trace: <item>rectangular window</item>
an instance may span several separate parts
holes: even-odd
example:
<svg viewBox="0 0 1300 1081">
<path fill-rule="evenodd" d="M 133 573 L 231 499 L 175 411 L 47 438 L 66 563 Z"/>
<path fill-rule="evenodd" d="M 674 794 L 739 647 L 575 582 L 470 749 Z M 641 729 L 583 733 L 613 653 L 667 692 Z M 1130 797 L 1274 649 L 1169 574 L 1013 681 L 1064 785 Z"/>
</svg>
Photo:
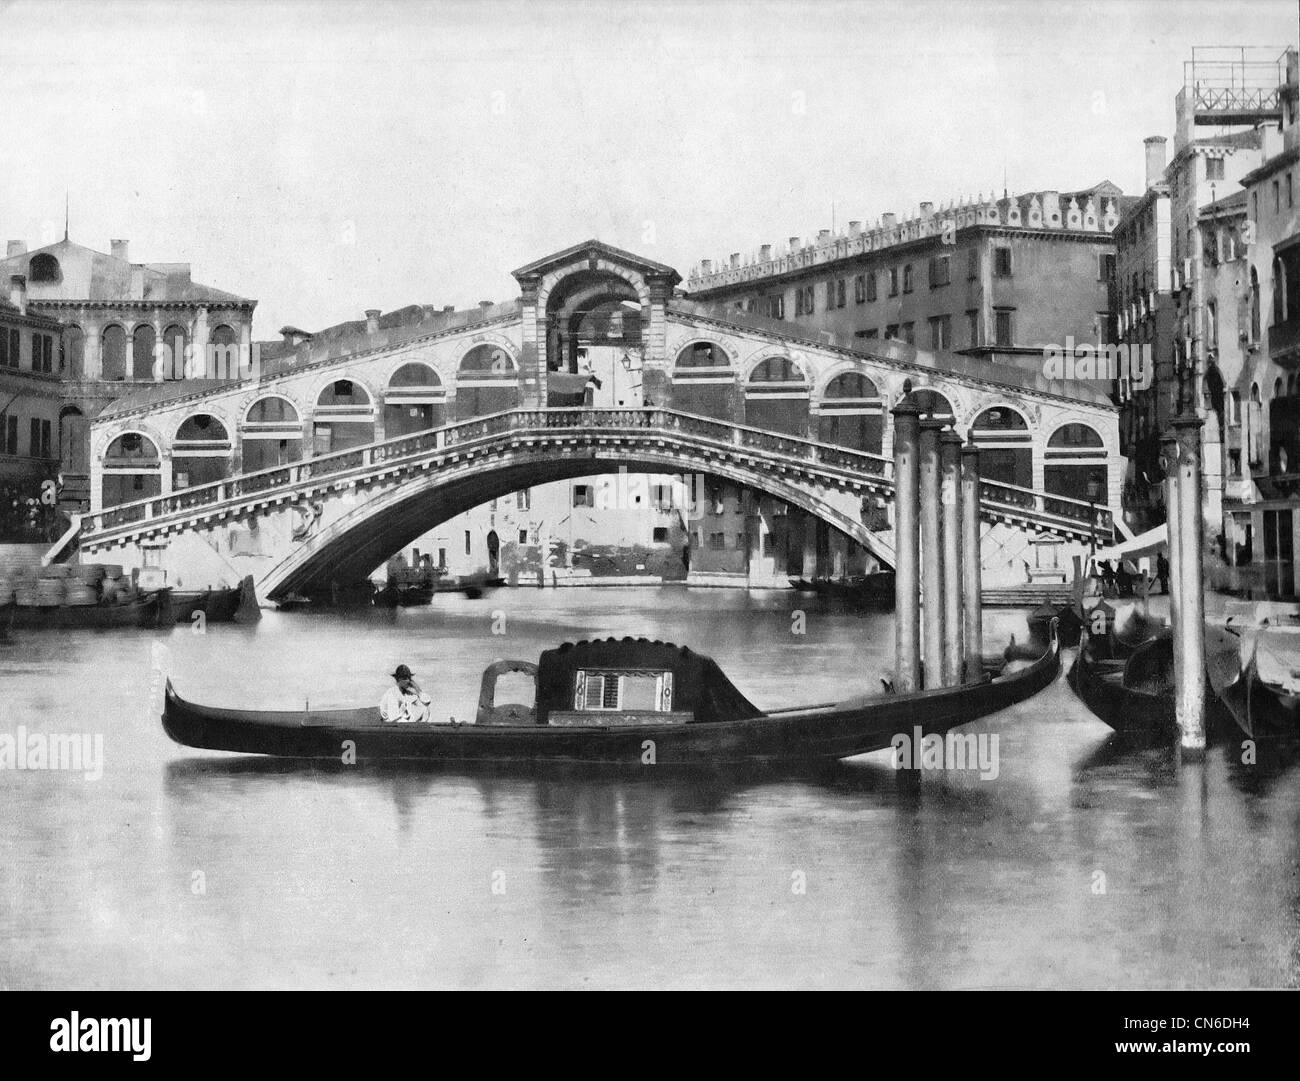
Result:
<svg viewBox="0 0 1300 1081">
<path fill-rule="evenodd" d="M 888 295 L 891 297 L 897 296 L 899 291 L 899 272 L 897 267 L 891 267 L 888 271 L 889 284 Z"/>
<path fill-rule="evenodd" d="M 836 308 L 844 308 L 846 301 L 846 283 L 844 279 L 839 279 L 836 283 Z"/>
<path fill-rule="evenodd" d="M 980 267 L 980 254 L 978 248 L 971 248 L 968 253 L 968 280 L 974 280 L 979 277 Z"/>
<path fill-rule="evenodd" d="M 30 437 L 28 454 L 32 457 L 41 457 L 41 442 L 40 421 L 36 418 L 31 418 L 30 423 Z"/>
<path fill-rule="evenodd" d="M 879 328 L 869 328 L 855 332 L 855 337 L 863 339 L 878 339 L 879 335 Z"/>
<path fill-rule="evenodd" d="M 967 337 L 969 346 L 974 347 L 980 345 L 979 336 L 979 310 L 969 310 L 966 312 L 967 322 Z"/>
<path fill-rule="evenodd" d="M 906 322 L 901 326 L 902 339 L 909 344 L 915 344 L 915 324 L 912 322 Z"/>
<path fill-rule="evenodd" d="M 796 288 L 796 296 L 795 317 L 798 318 L 804 316 L 804 291 L 800 288 Z"/>
<path fill-rule="evenodd" d="M 464 531 L 464 551 L 467 556 L 471 554 L 471 534 L 469 530 Z"/>
<path fill-rule="evenodd" d="M 721 532 L 711 532 L 709 535 L 709 550 L 720 551 L 725 549 L 725 533 Z"/>
<path fill-rule="evenodd" d="M 518 532 L 518 543 L 525 546 L 528 542 L 528 533 L 527 529 L 520 529 Z"/>
<path fill-rule="evenodd" d="M 1280 211 L 1280 185 L 1279 181 L 1275 180 L 1272 183 L 1272 187 L 1274 210 L 1275 214 Z"/>
<path fill-rule="evenodd" d="M 653 542 L 658 543 L 666 543 L 668 540 L 668 531 L 667 527 L 654 527 L 652 533 Z"/>
<path fill-rule="evenodd" d="M 877 280 L 874 271 L 866 274 L 866 300 L 873 303 L 877 298 Z"/>
<path fill-rule="evenodd" d="M 768 298 L 768 313 L 770 317 L 779 320 L 784 319 L 784 295 L 781 295 Z"/>
<path fill-rule="evenodd" d="M 735 546 L 737 550 L 746 550 L 748 542 L 746 533 L 741 532 L 736 534 L 735 535 Z"/>
<path fill-rule="evenodd" d="M 1224 160 L 1221 158 L 1207 158 L 1206 163 L 1206 180 L 1222 180 L 1224 177 Z"/>
<path fill-rule="evenodd" d="M 826 310 L 831 310 L 835 307 L 836 293 L 836 283 L 832 280 L 826 281 Z"/>
<path fill-rule="evenodd" d="M 762 555 L 769 558 L 775 554 L 775 542 L 776 538 L 773 534 L 769 533 L 763 536 L 762 541 Z"/>
<path fill-rule="evenodd" d="M 9 358 L 8 335 L 6 330 L 0 326 L 0 366 L 9 366 Z"/>
<path fill-rule="evenodd" d="M 1008 277 L 1012 276 L 1012 270 L 1011 249 L 1008 247 L 997 247 L 994 249 L 995 259 L 994 274 L 998 277 Z"/>
<path fill-rule="evenodd" d="M 946 255 L 930 259 L 929 265 L 929 284 L 932 289 L 944 286 L 950 283 L 950 258 Z"/>
<path fill-rule="evenodd" d="M 931 349 L 936 350 L 947 350 L 951 348 L 951 319 L 949 315 L 930 318 Z"/>
<path fill-rule="evenodd" d="M 1098 260 L 1098 280 L 1104 282 L 1110 282 L 1115 280 L 1116 276 L 1116 253 L 1099 253 Z"/>
<path fill-rule="evenodd" d="M 673 677 L 671 672 L 647 672 L 643 671 L 623 672 L 579 670 L 576 676 L 574 709 L 585 711 L 641 711 L 668 712 L 672 711 Z"/>
<path fill-rule="evenodd" d="M 857 275 L 854 279 L 854 295 L 855 303 L 863 303 L 866 299 L 866 279 L 865 275 Z"/>
<path fill-rule="evenodd" d="M 995 344 L 999 346 L 1011 346 L 1013 336 L 1012 311 L 1003 309 L 995 311 Z"/>
<path fill-rule="evenodd" d="M 531 489 L 525 489 L 517 492 L 516 497 L 517 509 L 526 511 L 530 509 L 531 501 Z"/>
<path fill-rule="evenodd" d="M 20 367 L 20 334 L 18 328 L 14 328 L 9 331 L 10 366 L 16 368 Z"/>
<path fill-rule="evenodd" d="M 913 290 L 913 267 L 911 263 L 904 265 L 903 278 L 903 293 L 911 293 Z"/>
<path fill-rule="evenodd" d="M 594 487 L 589 485 L 574 485 L 573 490 L 573 507 L 594 506 Z"/>
<path fill-rule="evenodd" d="M 899 324 L 891 324 L 886 326 L 885 331 L 885 338 L 888 339 L 899 340 Z"/>
<path fill-rule="evenodd" d="M 445 569 L 447 565 L 446 558 L 446 548 L 439 548 L 438 553 L 438 564 L 439 568 Z"/>
<path fill-rule="evenodd" d="M 1292 173 L 1286 173 L 1285 178 L 1286 198 L 1287 206 L 1289 209 L 1294 207 Z"/>
<path fill-rule="evenodd" d="M 3 433 L 4 439 L 4 453 L 13 456 L 18 455 L 18 418 L 12 415 L 4 417 Z"/>
</svg>

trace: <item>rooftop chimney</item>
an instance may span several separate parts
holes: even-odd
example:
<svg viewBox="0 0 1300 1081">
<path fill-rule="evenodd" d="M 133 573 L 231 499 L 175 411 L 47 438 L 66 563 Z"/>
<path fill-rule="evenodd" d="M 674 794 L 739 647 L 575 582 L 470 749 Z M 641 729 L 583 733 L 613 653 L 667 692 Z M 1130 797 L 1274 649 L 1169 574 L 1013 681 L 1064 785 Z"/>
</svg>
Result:
<svg viewBox="0 0 1300 1081">
<path fill-rule="evenodd" d="M 772 246 L 769 244 L 765 244 L 760 247 L 760 257 L 761 261 L 769 261 L 771 258 L 771 250 Z"/>
<path fill-rule="evenodd" d="M 112 239 L 110 242 L 110 254 L 114 257 L 125 261 L 129 261 L 128 251 L 129 249 L 129 241 L 124 239 Z"/>
<path fill-rule="evenodd" d="M 478 304 L 478 308 L 485 310 L 490 308 L 493 306 L 494 302 L 490 300 L 481 300 Z"/>
<path fill-rule="evenodd" d="M 1145 188 L 1149 190 L 1163 180 L 1166 163 L 1166 147 L 1167 139 L 1163 136 L 1152 136 L 1144 139 L 1145 153 Z"/>
<path fill-rule="evenodd" d="M 10 302 L 21 314 L 25 315 L 27 311 L 27 281 L 25 275 L 17 274 L 10 277 Z"/>
<path fill-rule="evenodd" d="M 740 264 L 740 253 L 730 253 L 730 266 L 733 268 L 738 268 Z"/>
<path fill-rule="evenodd" d="M 454 305 L 445 305 L 442 310 L 444 314 L 454 313 L 456 309 Z"/>
<path fill-rule="evenodd" d="M 897 223 L 897 219 L 895 213 L 886 213 L 882 215 L 882 224 L 884 229 L 893 229 Z"/>
<path fill-rule="evenodd" d="M 791 236 L 789 239 L 789 248 L 790 252 L 797 252 L 800 248 L 800 237 L 796 236 Z"/>
<path fill-rule="evenodd" d="M 818 240 L 821 241 L 827 239 L 830 235 L 830 229 L 820 229 L 818 235 Z"/>
<path fill-rule="evenodd" d="M 861 221 L 855 220 L 851 220 L 849 223 L 849 236 L 857 236 L 861 231 Z"/>
<path fill-rule="evenodd" d="M 379 318 L 381 314 L 381 310 L 377 309 L 368 309 L 365 311 L 366 323 L 366 329 L 368 334 L 374 334 L 378 332 L 379 328 Z"/>
<path fill-rule="evenodd" d="M 934 210 L 934 203 L 931 201 L 925 201 L 920 203 L 920 215 L 923 217 L 928 217 L 932 215 Z"/>
<path fill-rule="evenodd" d="M 7 243 L 7 257 L 11 257 L 26 254 L 27 249 L 25 241 L 21 240 L 10 239 Z"/>
</svg>

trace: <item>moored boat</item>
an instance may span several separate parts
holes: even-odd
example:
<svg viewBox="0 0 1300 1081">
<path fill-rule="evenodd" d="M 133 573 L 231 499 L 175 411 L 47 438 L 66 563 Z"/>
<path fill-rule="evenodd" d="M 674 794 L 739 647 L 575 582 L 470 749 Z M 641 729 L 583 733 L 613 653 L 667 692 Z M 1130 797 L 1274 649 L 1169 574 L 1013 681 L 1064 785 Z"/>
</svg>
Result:
<svg viewBox="0 0 1300 1081">
<path fill-rule="evenodd" d="M 1078 653 L 1068 677 L 1071 687 L 1091 712 L 1114 730 L 1127 736 L 1161 741 L 1173 739 L 1178 734 L 1173 679 L 1173 641 L 1170 635 L 1160 635 L 1137 646 L 1127 657 L 1114 658 L 1109 648 L 1097 649 L 1097 642 L 1084 628 Z"/>
<path fill-rule="evenodd" d="M 168 680 L 162 724 L 173 741 L 198 748 L 309 759 L 339 759 L 349 740 L 358 761 L 419 761 L 453 763 L 568 762 L 634 766 L 769 765 L 829 761 L 887 748 L 898 734 L 940 734 L 1024 700 L 1050 684 L 1059 672 L 1059 648 L 1054 638 L 1035 662 L 959 686 L 904 695 L 878 694 L 837 703 L 764 711 L 749 701 L 712 660 L 683 647 L 640 639 L 585 641 L 545 651 L 537 662 L 501 661 L 485 670 L 475 724 L 385 724 L 376 707 L 325 711 L 244 710 L 201 705 L 183 699 Z M 497 703 L 496 682 L 505 672 L 532 676 L 535 690 L 532 703 Z"/>
<path fill-rule="evenodd" d="M 138 627 L 156 627 L 160 625 L 161 593 L 154 593 L 121 603 L 101 603 L 93 605 L 29 606 L 14 606 L 13 625 L 19 628 L 35 630 L 102 629 Z"/>
<path fill-rule="evenodd" d="M 1225 626 L 1206 629 L 1207 669 L 1212 690 L 1247 737 L 1253 739 L 1300 739 L 1300 627 L 1257 628 Z"/>
</svg>

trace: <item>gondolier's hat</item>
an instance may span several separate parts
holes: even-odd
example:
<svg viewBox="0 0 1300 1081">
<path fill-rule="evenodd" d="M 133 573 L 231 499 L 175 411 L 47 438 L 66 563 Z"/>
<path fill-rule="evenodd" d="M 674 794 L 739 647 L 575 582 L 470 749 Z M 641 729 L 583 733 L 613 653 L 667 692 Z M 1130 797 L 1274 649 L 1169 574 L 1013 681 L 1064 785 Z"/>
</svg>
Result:
<svg viewBox="0 0 1300 1081">
<path fill-rule="evenodd" d="M 412 678 L 412 673 L 409 667 L 404 664 L 400 664 L 392 674 L 392 677 L 396 679 L 408 679 Z"/>
</svg>

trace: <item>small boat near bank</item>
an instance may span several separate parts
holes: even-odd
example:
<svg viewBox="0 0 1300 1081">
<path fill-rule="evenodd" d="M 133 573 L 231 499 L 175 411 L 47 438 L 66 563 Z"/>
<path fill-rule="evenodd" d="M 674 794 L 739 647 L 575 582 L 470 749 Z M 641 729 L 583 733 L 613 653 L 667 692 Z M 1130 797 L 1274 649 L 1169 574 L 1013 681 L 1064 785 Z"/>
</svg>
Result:
<svg viewBox="0 0 1300 1081">
<path fill-rule="evenodd" d="M 171 624 L 163 622 L 161 615 L 163 599 L 161 593 L 153 593 L 119 603 L 102 603 L 91 605 L 31 606 L 13 605 L 12 626 L 22 630 L 49 630 L 155 628 Z"/>
<path fill-rule="evenodd" d="M 836 703 L 763 711 L 750 702 L 711 659 L 684 647 L 641 639 L 582 641 L 543 652 L 537 662 L 499 661 L 484 671 L 475 724 L 394 724 L 381 722 L 377 707 L 342 710 L 244 710 L 196 704 L 181 697 L 169 679 L 162 718 L 163 728 L 176 743 L 195 748 L 306 759 L 339 759 L 344 742 L 350 740 L 359 761 L 417 761 L 472 764 L 565 762 L 597 765 L 722 766 L 827 762 L 887 748 L 898 734 L 939 735 L 1027 699 L 1054 681 L 1061 667 L 1055 637 L 1037 659 L 962 685 L 904 695 L 876 694 Z M 517 672 L 534 680 L 533 702 L 496 702 L 499 676 Z"/>
<path fill-rule="evenodd" d="M 1247 737 L 1253 739 L 1300 739 L 1300 626 L 1238 627 L 1228 626 L 1206 628 L 1207 675 L 1213 691 Z"/>
<path fill-rule="evenodd" d="M 1077 696 L 1095 716 L 1121 735 L 1153 741 L 1174 740 L 1178 731 L 1173 679 L 1173 638 L 1167 631 L 1129 649 L 1116 645 L 1115 641 L 1089 635 L 1086 628 L 1082 632 L 1078 653 L 1067 679 Z"/>
</svg>

